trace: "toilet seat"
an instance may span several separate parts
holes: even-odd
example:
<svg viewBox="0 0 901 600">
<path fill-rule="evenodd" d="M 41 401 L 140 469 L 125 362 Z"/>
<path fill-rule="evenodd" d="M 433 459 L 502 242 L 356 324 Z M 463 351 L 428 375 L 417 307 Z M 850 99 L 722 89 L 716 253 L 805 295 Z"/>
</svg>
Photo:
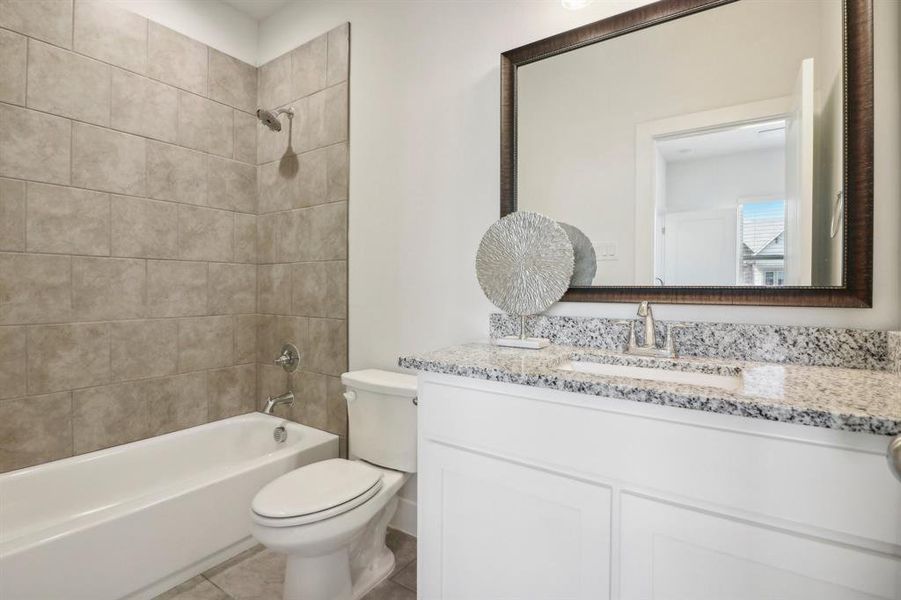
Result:
<svg viewBox="0 0 901 600">
<path fill-rule="evenodd" d="M 317 522 L 347 512 L 371 499 L 382 487 L 383 472 L 362 462 L 342 459 L 331 459 L 304 466 L 278 478 L 265 486 L 255 497 L 252 504 L 252 514 L 256 522 L 272 527 L 287 527 Z"/>
</svg>

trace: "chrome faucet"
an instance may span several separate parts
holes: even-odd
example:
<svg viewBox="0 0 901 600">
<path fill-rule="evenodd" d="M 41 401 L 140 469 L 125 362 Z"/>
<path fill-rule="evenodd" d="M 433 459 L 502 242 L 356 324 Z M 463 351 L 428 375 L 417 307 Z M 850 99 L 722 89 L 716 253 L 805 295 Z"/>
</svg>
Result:
<svg viewBox="0 0 901 600">
<path fill-rule="evenodd" d="M 628 323 L 630 327 L 628 342 L 624 351 L 626 354 L 668 358 L 674 358 L 676 354 L 673 334 L 673 330 L 679 327 L 678 325 L 666 324 L 666 337 L 662 348 L 657 347 L 655 324 L 652 310 L 649 302 L 643 300 L 640 304 L 637 315 L 644 318 L 644 340 L 642 345 L 637 344 L 635 333 L 635 320 L 621 321 L 621 323 Z"/>
<path fill-rule="evenodd" d="M 276 406 L 284 404 L 290 406 L 294 405 L 294 394 L 291 390 L 285 393 L 276 397 L 268 396 L 266 405 L 262 412 L 265 414 L 272 414 L 273 410 Z"/>
</svg>

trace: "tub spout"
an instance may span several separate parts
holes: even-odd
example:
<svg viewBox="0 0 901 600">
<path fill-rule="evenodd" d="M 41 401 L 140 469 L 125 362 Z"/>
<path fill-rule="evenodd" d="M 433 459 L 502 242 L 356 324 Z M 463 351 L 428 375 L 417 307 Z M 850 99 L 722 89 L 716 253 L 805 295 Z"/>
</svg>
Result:
<svg viewBox="0 0 901 600">
<path fill-rule="evenodd" d="M 275 397 L 269 396 L 265 407 L 263 411 L 264 414 L 272 414 L 274 407 L 283 404 L 289 405 L 290 406 L 294 404 L 294 395 L 292 391 L 289 391 L 281 395 Z"/>
</svg>

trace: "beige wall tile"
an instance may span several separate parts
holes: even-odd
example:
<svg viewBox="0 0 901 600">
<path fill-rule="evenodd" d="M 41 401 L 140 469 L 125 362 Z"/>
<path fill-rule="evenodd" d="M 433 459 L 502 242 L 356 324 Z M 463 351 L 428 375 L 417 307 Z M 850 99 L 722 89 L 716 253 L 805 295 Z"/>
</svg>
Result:
<svg viewBox="0 0 901 600">
<path fill-rule="evenodd" d="M 256 365 L 249 364 L 208 371 L 208 393 L 209 417 L 211 421 L 251 412 L 255 409 L 254 400 L 256 393 Z"/>
<path fill-rule="evenodd" d="M 1 0 L 0 5 L 0 26 L 70 49 L 72 45 L 72 24 L 73 12 L 71 0 Z"/>
<path fill-rule="evenodd" d="M 348 134 L 348 85 L 344 83 L 328 88 L 321 93 L 324 97 L 324 117 L 321 123 L 321 129 L 316 130 L 317 145 L 321 147 L 347 140 Z"/>
<path fill-rule="evenodd" d="M 108 127 L 110 118 L 110 68 L 107 64 L 31 39 L 28 51 L 27 86 L 27 104 L 31 108 Z"/>
<path fill-rule="evenodd" d="M 0 473 L 71 456 L 73 452 L 72 431 L 72 410 L 71 393 L 62 393 L 0 401 Z"/>
<path fill-rule="evenodd" d="M 328 424 L 328 403 L 327 399 L 328 379 L 325 375 L 306 371 L 298 371 L 292 375 L 297 405 L 293 415 L 294 419 L 309 426 L 325 430 Z"/>
<path fill-rule="evenodd" d="M 237 315 L 235 318 L 235 364 L 242 364 L 256 362 L 257 358 L 257 315 Z"/>
<path fill-rule="evenodd" d="M 38 326 L 28 328 L 28 386 L 30 394 L 51 392 L 105 384 L 109 382 L 109 364 L 110 360 L 108 327 L 107 323 L 83 323 L 77 324 Z"/>
<path fill-rule="evenodd" d="M 150 22 L 148 30 L 148 74 L 152 77 L 186 90 L 205 95 L 207 91 L 207 71 L 208 67 L 207 46 L 197 41 L 154 22 Z"/>
<path fill-rule="evenodd" d="M 178 255 L 177 204 L 113 195 L 110 200 L 111 253 L 115 256 L 176 259 Z"/>
<path fill-rule="evenodd" d="M 145 140 L 139 137 L 79 123 L 73 123 L 72 183 L 77 186 L 131 195 L 144 195 L 146 191 L 145 171 L 146 167 L 146 149 Z"/>
<path fill-rule="evenodd" d="M 112 258 L 92 258 L 72 257 L 72 306 L 74 318 L 80 320 L 105 320 L 139 318 L 145 316 L 146 272 L 145 261 L 138 259 Z"/>
<path fill-rule="evenodd" d="M 113 381 L 128 380 L 177 374 L 178 338 L 177 320 L 173 319 L 125 321 L 110 323 L 111 377 Z"/>
<path fill-rule="evenodd" d="M 257 108 L 257 70 L 254 66 L 227 55 L 214 49 L 209 48 L 209 97 L 215 100 L 249 113 L 254 113 Z"/>
<path fill-rule="evenodd" d="M 176 88 L 155 81 L 117 68 L 113 68 L 111 80 L 111 124 L 113 128 L 168 142 L 177 142 L 178 93 Z"/>
<path fill-rule="evenodd" d="M 158 395 L 166 393 L 166 388 L 158 381 L 151 380 L 123 383 L 75 391 L 73 395 L 73 416 L 72 425 L 75 453 L 79 454 L 144 439 L 150 435 L 150 404 Z"/>
<path fill-rule="evenodd" d="M 340 202 L 310 208 L 310 236 L 309 245 L 310 259 L 317 260 L 332 260 L 345 259 L 347 255 L 347 202 Z"/>
<path fill-rule="evenodd" d="M 228 211 L 190 206 L 179 206 L 179 258 L 190 260 L 229 261 L 234 260 L 234 214 Z"/>
<path fill-rule="evenodd" d="M 333 29 L 328 34 L 328 51 L 327 84 L 330 86 L 347 80 L 349 69 L 349 43 L 350 23 L 345 23 Z"/>
<path fill-rule="evenodd" d="M 293 100 L 291 96 L 291 53 L 287 53 L 259 67 L 259 92 L 258 96 L 261 107 L 269 109 L 281 106 Z"/>
<path fill-rule="evenodd" d="M 26 368 L 27 364 L 26 349 L 26 327 L 0 326 L 0 399 L 13 398 L 26 395 Z"/>
<path fill-rule="evenodd" d="M 229 314 L 254 313 L 256 308 L 257 266 L 248 264 L 213 263 L 209 264 L 209 312 L 214 315 Z"/>
<path fill-rule="evenodd" d="M 239 315 L 235 317 L 235 364 L 241 364 L 256 362 L 257 348 L 257 334 L 258 318 L 254 313 L 249 315 Z"/>
<path fill-rule="evenodd" d="M 330 375 L 339 376 L 347 370 L 347 329 L 345 320 L 312 318 L 309 324 L 309 337 L 306 354 L 308 358 L 307 366 L 309 370 Z"/>
<path fill-rule="evenodd" d="M 234 150 L 235 154 L 234 159 L 254 165 L 257 165 L 257 135 L 258 119 L 253 115 L 234 110 L 235 144 Z"/>
<path fill-rule="evenodd" d="M 148 260 L 147 265 L 147 316 L 156 317 L 189 316 L 206 314 L 207 306 L 207 275 L 208 267 L 206 263 L 175 261 L 158 261 Z"/>
<path fill-rule="evenodd" d="M 292 155 L 291 160 L 277 161 L 259 166 L 259 193 L 258 198 L 260 214 L 291 209 L 297 207 L 299 200 L 299 177 L 297 159 Z"/>
<path fill-rule="evenodd" d="M 292 70 L 291 75 L 291 98 L 295 99 L 309 95 L 326 87 L 326 77 L 328 38 L 328 34 L 324 34 L 296 48 L 290 52 Z"/>
<path fill-rule="evenodd" d="M 328 182 L 327 171 L 328 149 L 320 149 L 298 155 L 298 189 L 296 206 L 300 207 L 318 205 L 327 201 L 327 186 Z"/>
<path fill-rule="evenodd" d="M 319 147 L 317 136 L 317 131 L 321 129 L 324 118 L 324 92 L 319 92 L 293 103 L 296 113 L 291 133 L 293 151 L 299 153 L 306 152 Z"/>
<path fill-rule="evenodd" d="M 347 270 L 345 261 L 330 261 L 328 262 L 298 263 L 292 265 L 292 314 L 304 316 L 337 318 L 341 319 L 346 318 L 347 308 Z"/>
<path fill-rule="evenodd" d="M 71 124 L 67 119 L 21 108 L 0 104 L 0 175 L 43 182 L 66 184 L 70 183 L 70 168 Z"/>
<path fill-rule="evenodd" d="M 266 215 L 262 215 L 257 218 L 257 258 L 260 264 L 273 263 L 277 261 L 277 248 L 278 250 L 277 237 L 278 225 L 283 216 L 278 213 L 271 213 Z"/>
<path fill-rule="evenodd" d="M 9 324 L 43 323 L 68 321 L 71 317 L 71 258 L 66 256 L 15 254 L 0 254 L 0 323 Z"/>
<path fill-rule="evenodd" d="M 29 183 L 27 187 L 27 249 L 32 252 L 63 253 L 105 256 L 110 254 L 109 240 L 110 230 L 110 201 L 109 194 L 61 186 Z"/>
<path fill-rule="evenodd" d="M 266 403 L 267 398 L 271 396 L 277 396 L 286 392 L 289 388 L 287 373 L 280 367 L 270 364 L 257 364 L 257 399 L 256 406 L 257 410 L 262 410 Z M 281 405 L 274 408 L 273 414 L 282 418 L 291 418 L 292 408 Z M 297 397 L 294 404 L 298 403 Z"/>
<path fill-rule="evenodd" d="M 345 389 L 339 377 L 327 377 L 327 423 L 326 430 L 335 434 L 346 437 L 348 433 L 347 412 L 347 403 L 344 397 Z"/>
<path fill-rule="evenodd" d="M 159 435 L 206 423 L 208 419 L 207 372 L 196 372 L 167 378 L 162 385 L 159 393 L 152 398 L 150 404 L 150 423 L 151 435 Z"/>
<path fill-rule="evenodd" d="M 149 141 L 147 145 L 148 175 L 148 191 L 151 198 L 197 205 L 206 205 L 207 198 L 206 156 L 198 152 L 172 145 Z"/>
<path fill-rule="evenodd" d="M 179 372 L 186 372 L 198 370 L 230 366 L 234 364 L 234 318 L 230 316 L 211 316 L 189 319 L 179 319 L 178 324 L 179 356 L 178 354 Z"/>
<path fill-rule="evenodd" d="M 233 110 L 227 106 L 190 93 L 179 92 L 179 113 L 178 136 L 179 144 L 185 146 L 229 158 L 233 157 L 234 143 L 234 121 Z"/>
<path fill-rule="evenodd" d="M 208 184 L 208 202 L 209 206 L 248 213 L 255 213 L 257 206 L 256 198 L 257 194 L 257 167 L 237 161 L 212 156 L 208 156 L 208 166 L 207 170 Z"/>
<path fill-rule="evenodd" d="M 280 355 L 283 344 L 292 343 L 302 351 L 301 361 L 301 367 L 307 363 L 308 359 L 303 353 L 309 336 L 309 320 L 304 317 L 297 317 L 258 315 L 258 349 L 257 362 L 266 365 L 272 364 L 272 361 Z"/>
<path fill-rule="evenodd" d="M 349 199 L 348 198 L 349 166 L 348 165 L 348 148 L 346 143 L 343 143 L 330 146 L 327 149 L 328 156 L 327 161 L 327 193 L 326 197 L 328 202 L 335 202 Z"/>
<path fill-rule="evenodd" d="M 26 244 L 25 234 L 26 228 L 26 182 L 0 178 L 0 251 L 24 251 Z"/>
<path fill-rule="evenodd" d="M 283 262 L 308 261 L 313 259 L 311 242 L 313 241 L 312 220 L 313 208 L 295 210 L 281 214 L 277 222 L 277 234 L 276 241 L 279 260 Z"/>
<path fill-rule="evenodd" d="M 291 313 L 291 269 L 291 265 L 285 264 L 273 264 L 259 266 L 258 285 L 259 292 L 258 309 L 260 313 L 287 315 Z"/>
<path fill-rule="evenodd" d="M 145 73 L 147 64 L 147 19 L 104 0 L 77 0 L 75 7 L 74 46 L 77 51 L 109 63 L 140 73 Z"/>
<path fill-rule="evenodd" d="M 247 215 L 239 213 L 235 215 L 235 260 L 239 262 L 256 264 L 257 258 L 257 250 L 256 246 L 257 240 L 257 217 L 254 215 Z M 0 213 L 2 213 L 2 201 L 0 201 Z"/>
<path fill-rule="evenodd" d="M 26 98 L 26 73 L 27 39 L 23 36 L 7 30 L 0 30 L 0 101 L 24 106 Z"/>
</svg>

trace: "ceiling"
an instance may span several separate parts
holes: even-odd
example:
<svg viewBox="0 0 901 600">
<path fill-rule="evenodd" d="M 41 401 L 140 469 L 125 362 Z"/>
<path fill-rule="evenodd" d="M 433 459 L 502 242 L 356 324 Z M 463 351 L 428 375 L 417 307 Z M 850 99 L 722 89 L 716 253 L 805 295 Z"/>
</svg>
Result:
<svg viewBox="0 0 901 600">
<path fill-rule="evenodd" d="M 260 21 L 270 16 L 289 3 L 291 0 L 221 0 L 225 3 L 231 6 L 246 15 L 258 21 Z"/>
<path fill-rule="evenodd" d="M 776 119 L 767 121 L 748 124 L 683 136 L 668 137 L 657 141 L 657 147 L 665 161 L 672 162 L 697 159 L 748 151 L 777 148 L 785 145 L 785 119 Z"/>
</svg>

